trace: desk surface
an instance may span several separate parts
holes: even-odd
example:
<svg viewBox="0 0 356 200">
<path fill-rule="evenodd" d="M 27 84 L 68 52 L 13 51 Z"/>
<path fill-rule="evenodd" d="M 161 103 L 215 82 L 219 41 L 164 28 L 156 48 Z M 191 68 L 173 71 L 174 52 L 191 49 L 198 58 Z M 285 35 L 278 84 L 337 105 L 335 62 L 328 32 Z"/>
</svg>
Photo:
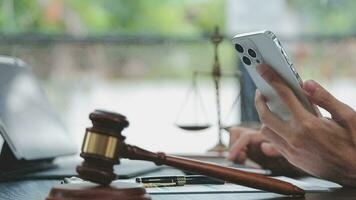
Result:
<svg viewBox="0 0 356 200">
<path fill-rule="evenodd" d="M 287 200 L 296 199 L 318 200 L 345 199 L 356 199 L 356 188 L 344 188 L 336 191 L 324 193 L 310 193 L 306 194 L 305 198 L 293 198 L 280 195 L 272 193 L 265 192 L 245 193 L 235 193 L 205 194 L 180 194 L 168 195 L 170 194 L 151 195 L 153 200 L 183 200 L 187 199 L 192 200 L 202 200 L 200 199 L 209 200 L 226 200 L 237 199 L 242 200 L 246 199 L 250 200 L 261 199 L 289 199 Z M 47 180 L 26 180 L 20 181 L 6 182 L 0 183 L 0 200 L 44 200 L 49 192 L 52 186 L 56 184 L 60 184 L 60 180 Z M 147 175 L 159 175 L 178 174 L 183 172 L 178 170 L 170 168 L 163 168 L 162 170 L 155 172 L 150 173 Z"/>
<path fill-rule="evenodd" d="M 40 200 L 45 198 L 53 185 L 61 183 L 60 181 L 54 180 L 36 180 L 32 181 L 20 181 L 4 183 L 0 183 L 0 200 Z M 237 199 L 241 200 L 246 199 L 250 200 L 261 199 L 302 199 L 304 198 L 293 198 L 271 193 L 263 192 L 259 193 L 235 193 L 213 194 L 192 194 L 170 195 L 151 195 L 153 200 L 183 200 L 187 199 L 192 200 L 198 199 L 211 200 L 226 200 Z M 356 189 L 343 188 L 345 189 L 333 191 L 335 192 L 321 193 L 310 193 L 306 195 L 304 199 L 308 200 L 350 199 L 356 199 Z"/>
</svg>

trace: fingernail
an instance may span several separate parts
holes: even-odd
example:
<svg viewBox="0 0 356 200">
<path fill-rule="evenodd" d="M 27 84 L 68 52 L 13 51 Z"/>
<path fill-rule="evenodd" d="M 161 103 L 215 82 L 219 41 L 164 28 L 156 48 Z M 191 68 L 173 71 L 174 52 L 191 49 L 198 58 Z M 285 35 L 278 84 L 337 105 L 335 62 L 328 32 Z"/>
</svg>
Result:
<svg viewBox="0 0 356 200">
<path fill-rule="evenodd" d="M 257 72 L 261 75 L 267 71 L 268 69 L 268 67 L 267 66 L 263 64 L 260 64 L 256 66 L 256 68 Z"/>
<path fill-rule="evenodd" d="M 318 87 L 318 83 L 317 83 L 313 80 L 307 80 L 309 81 L 304 82 L 303 87 L 304 90 L 310 94 L 313 94 L 317 88 Z"/>
</svg>

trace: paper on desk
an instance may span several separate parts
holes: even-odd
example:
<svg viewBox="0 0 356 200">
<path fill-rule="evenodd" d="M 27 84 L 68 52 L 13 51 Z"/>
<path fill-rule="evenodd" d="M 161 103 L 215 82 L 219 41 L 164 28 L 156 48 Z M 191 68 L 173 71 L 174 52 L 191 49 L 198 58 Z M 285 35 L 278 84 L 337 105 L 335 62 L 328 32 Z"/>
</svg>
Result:
<svg viewBox="0 0 356 200">
<path fill-rule="evenodd" d="M 308 192 L 315 192 L 328 191 L 340 188 L 342 188 L 342 186 L 336 183 L 329 181 L 312 177 L 303 178 L 296 180 L 298 179 L 294 179 L 287 177 L 282 176 L 278 177 L 274 177 L 274 178 L 291 183 Z"/>
<path fill-rule="evenodd" d="M 220 185 L 207 184 L 203 185 L 190 185 L 171 187 L 164 187 L 146 188 L 147 193 L 152 194 L 181 194 L 185 193 L 186 194 L 190 194 L 195 193 L 193 194 L 206 193 L 228 193 L 249 192 L 258 192 L 259 190 L 242 186 L 234 184 L 226 183 L 228 184 Z"/>
<path fill-rule="evenodd" d="M 146 191 L 151 194 L 181 194 L 186 193 L 184 194 L 199 193 L 231 193 L 254 192 L 263 192 L 263 191 L 256 189 L 243 186 L 235 184 L 227 183 L 223 185 L 215 185 L 211 184 L 201 185 L 190 185 L 171 187 L 164 187 L 146 188 Z M 332 182 L 314 178 L 311 178 L 298 180 L 286 177 L 272 177 L 274 178 L 288 182 L 293 184 L 303 189 L 307 192 L 326 192 L 337 188 L 341 188 L 342 186 Z"/>
</svg>

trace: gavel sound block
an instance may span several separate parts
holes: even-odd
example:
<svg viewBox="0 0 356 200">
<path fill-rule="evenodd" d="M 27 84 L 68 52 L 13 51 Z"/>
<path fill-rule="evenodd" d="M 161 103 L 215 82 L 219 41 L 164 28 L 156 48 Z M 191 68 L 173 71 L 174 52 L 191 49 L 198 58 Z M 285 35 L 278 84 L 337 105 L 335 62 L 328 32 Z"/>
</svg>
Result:
<svg viewBox="0 0 356 200">
<path fill-rule="evenodd" d="M 304 190 L 286 182 L 270 178 L 262 175 L 246 172 L 233 168 L 225 167 L 210 163 L 190 159 L 167 155 L 161 152 L 155 153 L 125 143 L 125 138 L 121 133 L 124 128 L 128 127 L 129 124 L 125 116 L 115 113 L 100 110 L 96 110 L 88 116 L 94 125 L 86 130 L 81 155 L 84 159 L 82 165 L 77 167 L 77 171 L 80 177 L 84 179 L 107 187 L 117 176 L 113 173 L 113 166 L 120 163 L 119 158 L 125 158 L 135 160 L 142 160 L 151 161 L 158 165 L 168 165 L 176 168 L 209 176 L 249 187 L 282 194 L 300 196 L 304 195 Z M 125 189 L 120 190 L 125 192 Z"/>
</svg>

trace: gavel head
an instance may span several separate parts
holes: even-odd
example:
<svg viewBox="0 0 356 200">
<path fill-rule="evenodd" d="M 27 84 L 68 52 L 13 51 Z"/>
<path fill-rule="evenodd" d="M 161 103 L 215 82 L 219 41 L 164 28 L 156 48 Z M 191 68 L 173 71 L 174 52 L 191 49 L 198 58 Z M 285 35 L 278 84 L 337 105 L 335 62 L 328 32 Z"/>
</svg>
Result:
<svg viewBox="0 0 356 200">
<path fill-rule="evenodd" d="M 126 117 L 120 114 L 101 110 L 96 110 L 90 114 L 89 117 L 92 122 L 93 126 L 86 129 L 86 131 L 80 155 L 84 160 L 80 166 L 77 166 L 77 172 L 80 178 L 104 185 L 110 184 L 116 177 L 113 171 L 113 166 L 120 163 L 118 153 L 125 148 L 125 142 L 124 144 L 125 137 L 121 135 L 121 131 L 129 125 Z"/>
</svg>

